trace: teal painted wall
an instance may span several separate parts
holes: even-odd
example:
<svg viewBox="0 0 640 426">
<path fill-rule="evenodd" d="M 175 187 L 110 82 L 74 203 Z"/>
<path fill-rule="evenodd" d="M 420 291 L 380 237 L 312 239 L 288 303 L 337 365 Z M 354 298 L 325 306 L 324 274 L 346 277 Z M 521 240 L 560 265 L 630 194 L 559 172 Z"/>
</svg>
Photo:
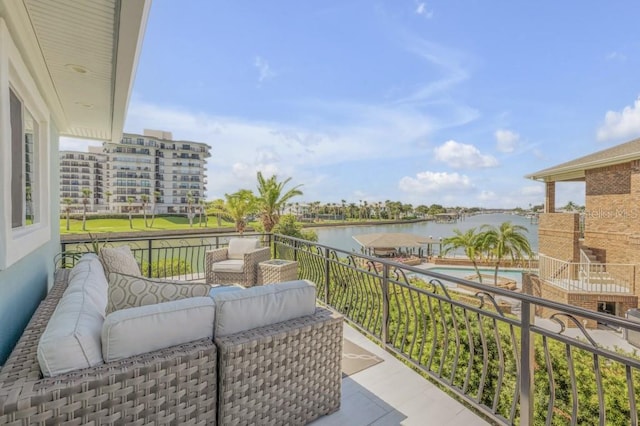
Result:
<svg viewBox="0 0 640 426">
<path fill-rule="evenodd" d="M 54 257 L 60 250 L 59 209 L 59 137 L 56 129 L 53 125 L 50 130 L 51 138 L 50 159 L 51 205 L 51 240 L 46 244 L 0 273 L 0 366 L 4 363 L 31 317 L 53 281 L 54 266 Z"/>
</svg>

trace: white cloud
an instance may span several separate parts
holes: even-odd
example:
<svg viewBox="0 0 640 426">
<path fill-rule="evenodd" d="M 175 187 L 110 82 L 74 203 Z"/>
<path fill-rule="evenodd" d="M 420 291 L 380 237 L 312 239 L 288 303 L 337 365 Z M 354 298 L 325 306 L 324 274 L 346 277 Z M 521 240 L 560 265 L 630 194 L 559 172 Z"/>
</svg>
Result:
<svg viewBox="0 0 640 426">
<path fill-rule="evenodd" d="M 401 191 L 411 194 L 433 195 L 438 194 L 445 194 L 453 192 L 463 193 L 475 188 L 468 176 L 456 173 L 438 172 L 425 171 L 416 174 L 416 177 L 405 176 L 400 179 L 398 186 Z"/>
<path fill-rule="evenodd" d="M 498 199 L 498 195 L 495 192 L 487 190 L 482 190 L 478 196 L 477 195 L 477 200 L 485 202 L 490 201 L 494 201 Z"/>
<path fill-rule="evenodd" d="M 521 189 L 521 194 L 525 196 L 543 196 L 545 191 L 544 190 L 544 185 L 540 184 L 538 185 L 532 185 L 526 186 Z"/>
<path fill-rule="evenodd" d="M 423 16 L 428 19 L 432 18 L 433 16 L 433 10 L 428 10 L 426 4 L 427 3 L 421 2 L 419 4 L 418 2 L 415 12 L 417 14 Z"/>
<path fill-rule="evenodd" d="M 613 140 L 637 137 L 640 136 L 640 98 L 638 98 L 632 106 L 626 106 L 621 112 L 613 111 L 608 111 L 605 115 L 604 124 L 597 130 L 597 139 L 601 141 Z"/>
<path fill-rule="evenodd" d="M 504 129 L 499 129 L 495 132 L 495 136 L 497 144 L 496 149 L 501 152 L 508 153 L 513 152 L 516 148 L 520 139 L 520 134 Z"/>
<path fill-rule="evenodd" d="M 494 167 L 498 165 L 498 161 L 492 156 L 482 154 L 474 145 L 459 143 L 453 140 L 449 140 L 442 145 L 434 149 L 435 155 L 435 159 L 448 165 L 454 168 L 479 168 Z"/>
<path fill-rule="evenodd" d="M 271 68 L 268 62 L 263 58 L 259 56 L 256 56 L 254 63 L 259 72 L 259 76 L 258 78 L 259 84 L 266 80 L 274 78 L 276 74 Z"/>
<path fill-rule="evenodd" d="M 235 192 L 239 188 L 255 188 L 255 173 L 260 170 L 267 174 L 276 173 L 282 177 L 294 176 L 295 183 L 305 183 L 305 188 L 309 190 L 309 196 L 320 199 L 319 195 L 314 195 L 308 183 L 315 181 L 318 168 L 354 161 L 366 161 L 373 162 L 415 155 L 418 143 L 426 139 L 434 129 L 429 118 L 415 110 L 399 106 L 384 107 L 348 104 L 316 104 L 308 107 L 316 111 L 318 116 L 325 116 L 327 111 L 349 119 L 344 124 L 320 123 L 315 126 L 274 121 L 254 121 L 233 117 L 217 116 L 191 112 L 184 109 L 150 104 L 134 98 L 129 109 L 125 131 L 139 133 L 145 128 L 172 130 L 175 140 L 190 140 L 208 143 L 212 146 L 211 156 L 208 160 L 208 177 L 207 194 L 209 198 L 222 196 L 226 192 Z M 320 188 L 325 193 L 331 189 Z"/>
<path fill-rule="evenodd" d="M 623 62 L 626 61 L 627 57 L 622 53 L 617 51 L 613 51 L 608 54 L 607 53 L 606 59 L 610 61 L 619 61 Z"/>
</svg>

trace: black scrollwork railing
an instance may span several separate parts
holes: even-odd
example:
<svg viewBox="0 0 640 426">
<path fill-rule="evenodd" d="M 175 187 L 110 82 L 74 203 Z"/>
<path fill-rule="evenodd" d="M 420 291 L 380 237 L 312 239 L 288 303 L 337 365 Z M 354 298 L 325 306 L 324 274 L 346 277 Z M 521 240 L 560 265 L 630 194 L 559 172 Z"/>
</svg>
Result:
<svg viewBox="0 0 640 426">
<path fill-rule="evenodd" d="M 609 337 L 620 339 L 621 333 L 630 332 L 640 333 L 640 324 L 625 319 L 519 293 L 394 262 L 348 252 L 307 241 L 279 235 L 261 234 L 244 234 L 261 237 L 264 246 L 271 245 L 274 257 L 298 261 L 298 278 L 311 280 L 318 285 L 318 300 L 343 314 L 351 324 L 378 341 L 388 350 L 474 407 L 477 411 L 496 423 L 525 425 L 560 424 L 638 425 L 638 396 L 640 392 L 640 360 L 637 355 L 612 346 Z M 234 234 L 209 234 L 203 235 L 98 241 L 98 246 L 128 244 L 138 260 L 144 275 L 192 280 L 204 278 L 204 253 L 210 249 L 226 246 Z M 79 253 L 95 250 L 90 240 L 63 244 L 63 253 L 57 260 L 58 266 L 72 267 Z M 598 324 L 609 331 L 586 329 L 583 324 Z M 536 277 L 523 276 L 523 282 Z M 534 313 L 549 317 L 543 319 Z"/>
<path fill-rule="evenodd" d="M 302 240 L 277 235 L 273 237 L 274 253 L 279 258 L 299 261 L 299 278 L 309 279 L 317 283 L 319 299 L 343 314 L 354 325 L 380 342 L 384 347 L 457 395 L 494 422 L 525 425 L 542 424 L 638 424 L 637 399 L 640 392 L 640 359 L 636 355 L 611 346 L 607 333 L 619 339 L 619 332 L 586 329 L 582 323 L 593 322 L 618 330 L 639 331 L 640 324 L 623 319 L 503 289 L 367 256 L 347 252 Z M 556 312 L 547 319 L 536 317 L 534 312 Z"/>
<path fill-rule="evenodd" d="M 95 252 L 105 247 L 114 247 L 122 245 L 129 245 L 140 267 L 142 274 L 147 277 L 180 279 L 181 280 L 199 280 L 204 279 L 205 273 L 204 267 L 205 261 L 205 254 L 209 250 L 227 246 L 230 238 L 239 237 L 234 233 L 218 233 L 183 236 L 166 236 L 155 238 L 144 237 L 136 238 L 111 238 L 84 240 L 79 239 L 74 242 L 62 242 L 62 251 L 55 261 L 58 267 L 72 267 L 82 254 L 89 252 Z M 245 237 L 260 238 L 266 247 L 270 244 L 270 236 L 266 234 L 250 233 L 245 233 Z"/>
</svg>

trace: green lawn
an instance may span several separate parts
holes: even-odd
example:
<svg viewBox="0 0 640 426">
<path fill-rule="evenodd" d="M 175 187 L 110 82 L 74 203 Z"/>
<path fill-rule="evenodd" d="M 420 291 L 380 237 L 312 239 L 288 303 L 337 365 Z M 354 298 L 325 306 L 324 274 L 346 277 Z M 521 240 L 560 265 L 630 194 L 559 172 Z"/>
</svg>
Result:
<svg viewBox="0 0 640 426">
<path fill-rule="evenodd" d="M 60 229 L 62 234 L 79 234 L 89 232 L 95 233 L 110 232 L 127 232 L 163 230 L 190 229 L 189 222 L 186 217 L 156 217 L 152 228 L 145 226 L 143 218 L 133 218 L 132 223 L 133 227 L 131 228 L 127 216 L 119 219 L 93 219 L 87 218 L 86 225 L 86 231 L 82 231 L 82 220 L 74 219 L 70 219 L 70 228 L 68 232 L 66 229 L 66 219 L 60 219 Z M 200 227 L 197 215 L 193 220 L 193 229 L 204 229 L 204 223 Z M 208 225 L 211 228 L 218 227 L 216 218 L 209 218 Z M 233 223 L 222 221 L 222 227 L 234 227 Z M 147 218 L 147 223 L 151 224 L 151 219 Z"/>
</svg>

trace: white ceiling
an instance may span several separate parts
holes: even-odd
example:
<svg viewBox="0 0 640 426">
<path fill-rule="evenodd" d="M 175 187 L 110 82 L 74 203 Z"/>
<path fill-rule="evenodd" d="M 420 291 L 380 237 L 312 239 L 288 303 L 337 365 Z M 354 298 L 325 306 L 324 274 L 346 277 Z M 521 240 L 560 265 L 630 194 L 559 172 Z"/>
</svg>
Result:
<svg viewBox="0 0 640 426">
<path fill-rule="evenodd" d="M 26 19 L 32 29 L 39 54 L 35 55 L 31 52 L 31 66 L 40 67 L 39 77 L 50 81 L 40 83 L 54 87 L 48 91 L 49 104 L 58 106 L 60 110 L 52 112 L 58 118 L 61 135 L 84 138 L 104 140 L 119 139 L 123 124 L 149 8 L 151 0 L 23 0 Z"/>
</svg>

